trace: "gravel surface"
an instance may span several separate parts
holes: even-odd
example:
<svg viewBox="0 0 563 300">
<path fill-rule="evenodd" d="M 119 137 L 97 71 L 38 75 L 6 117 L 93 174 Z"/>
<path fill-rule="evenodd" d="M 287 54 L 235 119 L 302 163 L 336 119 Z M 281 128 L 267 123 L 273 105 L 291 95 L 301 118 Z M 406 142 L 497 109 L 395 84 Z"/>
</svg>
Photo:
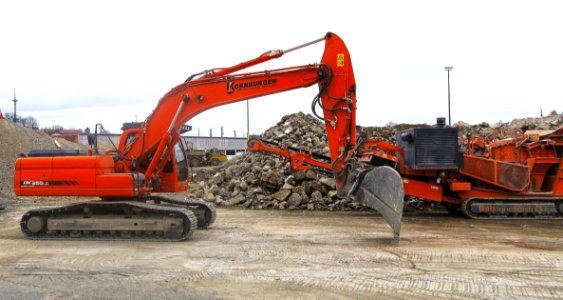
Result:
<svg viewBox="0 0 563 300">
<path fill-rule="evenodd" d="M 192 240 L 174 243 L 140 242 L 38 241 L 24 239 L 19 228 L 19 218 L 24 211 L 39 204 L 23 200 L 17 207 L 10 206 L 0 214 L 0 299 L 563 299 L 563 230 L 559 221 L 487 221 L 458 218 L 442 213 L 405 214 L 401 239 L 397 244 L 392 238 L 392 234 L 382 218 L 370 212 L 336 212 L 249 210 L 219 208 L 216 222 L 209 230 L 196 231 Z"/>
</svg>

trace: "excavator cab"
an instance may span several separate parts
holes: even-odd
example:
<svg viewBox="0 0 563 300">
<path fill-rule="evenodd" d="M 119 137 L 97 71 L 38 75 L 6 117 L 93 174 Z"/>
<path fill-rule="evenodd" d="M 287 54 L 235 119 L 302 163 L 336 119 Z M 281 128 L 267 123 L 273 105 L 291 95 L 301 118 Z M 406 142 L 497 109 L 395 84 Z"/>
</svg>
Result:
<svg viewBox="0 0 563 300">
<path fill-rule="evenodd" d="M 160 185 L 155 187 L 155 191 L 160 192 L 175 192 L 187 190 L 189 181 L 189 166 L 188 162 L 185 142 L 181 139 L 174 145 L 174 149 L 172 152 L 162 173 L 162 181 Z"/>
<path fill-rule="evenodd" d="M 173 145 L 173 149 L 170 153 L 169 157 L 162 161 L 165 161 L 165 165 L 162 171 L 162 175 L 152 182 L 152 187 L 155 192 L 177 192 L 187 190 L 189 181 L 189 166 L 187 156 L 187 146 L 185 142 L 182 138 L 179 138 L 177 142 Z M 137 126 L 131 127 L 125 130 L 122 134 L 119 146 L 119 153 L 126 153 L 130 147 L 131 144 L 135 143 L 137 139 L 142 139 L 142 123 L 139 123 Z M 153 159 L 152 154 L 146 159 L 142 159 L 139 165 L 134 165 L 133 168 L 138 168 L 138 171 L 144 172 L 149 166 Z"/>
</svg>

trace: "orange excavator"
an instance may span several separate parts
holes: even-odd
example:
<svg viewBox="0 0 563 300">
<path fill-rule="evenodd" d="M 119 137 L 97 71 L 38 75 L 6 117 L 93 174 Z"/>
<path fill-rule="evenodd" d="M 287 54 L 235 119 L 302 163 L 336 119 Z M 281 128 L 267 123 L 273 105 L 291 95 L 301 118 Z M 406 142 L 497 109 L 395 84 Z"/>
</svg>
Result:
<svg viewBox="0 0 563 300">
<path fill-rule="evenodd" d="M 196 200 L 180 200 L 160 193 L 188 190 L 189 168 L 180 134 L 185 123 L 195 116 L 213 107 L 318 84 L 319 92 L 312 102 L 313 112 L 317 106 L 322 109 L 330 150 L 330 168 L 336 180 L 336 186 L 344 194 L 380 211 L 392 228 L 395 236 L 399 236 L 403 202 L 403 183 L 397 171 L 387 166 L 375 167 L 357 162 L 362 150 L 356 139 L 356 86 L 350 55 L 344 41 L 334 33 L 327 33 L 323 38 L 286 50 L 269 51 L 256 58 L 231 67 L 210 69 L 193 75 L 163 96 L 150 116 L 142 123 L 129 125 L 124 131 L 116 151 L 100 154 L 91 150 L 86 153 L 74 151 L 35 151 L 26 157 L 18 159 L 15 164 L 14 189 L 17 196 L 94 196 L 102 199 L 57 207 L 34 209 L 25 213 L 20 222 L 22 232 L 31 239 L 74 239 L 185 240 L 192 235 L 196 227 L 207 228 L 215 220 L 215 210 L 212 205 Z M 286 53 L 323 41 L 325 49 L 320 63 L 249 73 L 234 73 L 247 68 L 280 57 Z"/>
</svg>

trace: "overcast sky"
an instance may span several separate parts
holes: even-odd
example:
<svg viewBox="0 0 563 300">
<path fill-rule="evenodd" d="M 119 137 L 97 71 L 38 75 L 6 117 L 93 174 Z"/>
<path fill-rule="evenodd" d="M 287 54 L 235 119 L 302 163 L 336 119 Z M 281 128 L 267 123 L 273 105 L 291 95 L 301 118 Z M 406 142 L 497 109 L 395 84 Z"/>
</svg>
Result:
<svg viewBox="0 0 563 300">
<path fill-rule="evenodd" d="M 451 103 L 452 123 L 462 120 L 469 123 L 508 121 L 514 118 L 540 116 L 540 112 L 563 111 L 563 1 L 286 1 L 0 1 L 0 110 L 13 113 L 13 89 L 17 88 L 17 115 L 36 117 L 41 127 L 56 125 L 83 129 L 100 121 L 113 132 L 120 132 L 121 123 L 146 119 L 162 95 L 194 73 L 210 68 L 231 66 L 255 57 L 268 50 L 289 48 L 321 37 L 329 30 L 343 37 L 350 51 L 357 83 L 357 121 L 360 126 L 379 126 L 390 122 L 433 123 L 437 116 L 447 116 L 447 74 L 443 67 L 451 65 Z M 309 113 L 311 100 L 319 90 L 313 87 L 256 99 L 250 101 L 250 133 L 260 133 L 280 120 L 283 115 L 301 111 Z M 217 136 L 222 125 L 227 136 L 246 131 L 246 101 L 207 111 L 188 122 L 203 135 L 208 135 L 210 127 Z M 303 50 L 287 54 L 281 58 L 253 68 L 249 72 L 320 62 L 324 44 L 320 43 Z"/>
</svg>

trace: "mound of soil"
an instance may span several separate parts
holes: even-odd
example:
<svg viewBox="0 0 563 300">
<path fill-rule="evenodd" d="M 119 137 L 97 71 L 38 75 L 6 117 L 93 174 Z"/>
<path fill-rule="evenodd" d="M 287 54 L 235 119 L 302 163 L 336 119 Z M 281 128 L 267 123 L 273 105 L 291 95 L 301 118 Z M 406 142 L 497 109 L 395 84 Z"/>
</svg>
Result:
<svg viewBox="0 0 563 300">
<path fill-rule="evenodd" d="M 58 149 L 55 140 L 45 133 L 41 131 L 22 127 L 6 119 L 0 119 L 0 195 L 8 199 L 14 199 L 15 195 L 13 191 L 13 177 L 15 160 L 19 157 L 26 154 L 31 150 L 35 149 L 39 150 Z M 56 140 L 62 148 L 85 149 L 86 146 L 77 144 L 61 139 Z"/>
</svg>

